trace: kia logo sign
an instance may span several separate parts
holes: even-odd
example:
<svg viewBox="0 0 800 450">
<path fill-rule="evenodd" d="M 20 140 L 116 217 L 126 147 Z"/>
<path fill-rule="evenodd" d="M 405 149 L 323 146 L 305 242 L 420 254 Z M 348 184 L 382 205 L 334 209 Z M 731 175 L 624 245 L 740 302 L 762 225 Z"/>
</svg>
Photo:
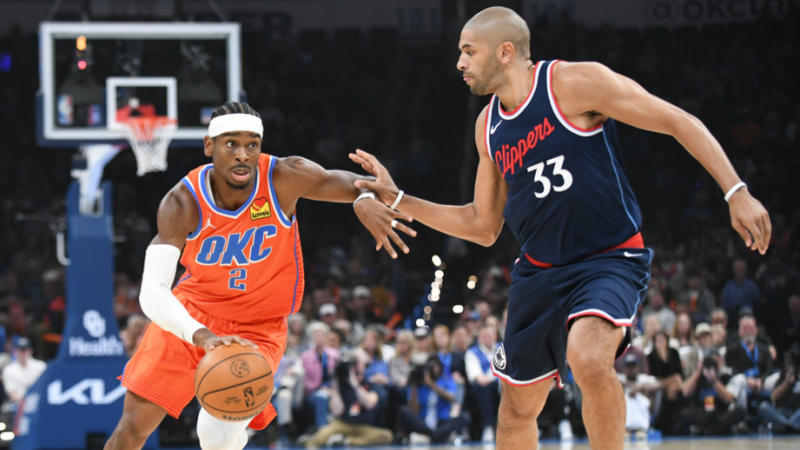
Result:
<svg viewBox="0 0 800 450">
<path fill-rule="evenodd" d="M 47 387 L 47 403 L 53 405 L 62 405 L 72 401 L 79 405 L 105 405 L 110 404 L 118 400 L 125 394 L 126 390 L 123 386 L 119 385 L 110 391 L 106 391 L 104 380 L 99 378 L 91 378 L 82 380 L 76 384 L 64 390 L 62 380 L 58 379 L 50 383 Z"/>
</svg>

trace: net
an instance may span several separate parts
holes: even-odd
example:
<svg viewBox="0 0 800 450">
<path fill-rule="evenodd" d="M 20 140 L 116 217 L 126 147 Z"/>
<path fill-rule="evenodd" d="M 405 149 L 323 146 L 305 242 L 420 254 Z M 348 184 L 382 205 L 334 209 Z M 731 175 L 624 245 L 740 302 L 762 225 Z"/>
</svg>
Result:
<svg viewBox="0 0 800 450">
<path fill-rule="evenodd" d="M 167 151 L 172 137 L 177 127 L 177 120 L 162 116 L 135 116 L 126 118 L 124 123 L 126 127 L 129 141 L 137 163 L 137 175 L 141 176 L 149 172 L 164 171 L 167 167 Z"/>
</svg>

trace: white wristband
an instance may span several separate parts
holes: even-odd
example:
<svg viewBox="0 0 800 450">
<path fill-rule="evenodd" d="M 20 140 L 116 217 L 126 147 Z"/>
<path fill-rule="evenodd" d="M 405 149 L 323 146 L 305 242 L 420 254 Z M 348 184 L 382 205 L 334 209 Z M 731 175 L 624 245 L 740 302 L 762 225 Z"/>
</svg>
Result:
<svg viewBox="0 0 800 450">
<path fill-rule="evenodd" d="M 394 210 L 399 204 L 404 195 L 404 191 L 400 189 L 394 201 L 390 207 L 390 208 Z"/>
<path fill-rule="evenodd" d="M 353 206 L 354 206 L 361 200 L 365 198 L 369 198 L 376 199 L 374 192 L 368 191 L 364 192 L 362 192 L 353 202 Z"/>
<path fill-rule="evenodd" d="M 747 186 L 746 183 L 742 182 L 738 182 L 729 189 L 725 195 L 724 198 L 725 201 L 728 202 L 735 192 L 742 188 Z"/>
</svg>

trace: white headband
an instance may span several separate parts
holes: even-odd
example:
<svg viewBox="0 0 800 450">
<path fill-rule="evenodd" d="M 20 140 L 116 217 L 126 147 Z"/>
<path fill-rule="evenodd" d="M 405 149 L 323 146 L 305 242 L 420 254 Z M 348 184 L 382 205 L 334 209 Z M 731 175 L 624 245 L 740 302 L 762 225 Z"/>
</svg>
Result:
<svg viewBox="0 0 800 450">
<path fill-rule="evenodd" d="M 228 114 L 221 115 L 214 118 L 209 122 L 208 131 L 209 137 L 215 137 L 224 133 L 241 131 L 248 132 L 252 132 L 258 134 L 261 138 L 263 135 L 263 124 L 260 118 L 253 115 L 241 113 Z"/>
</svg>

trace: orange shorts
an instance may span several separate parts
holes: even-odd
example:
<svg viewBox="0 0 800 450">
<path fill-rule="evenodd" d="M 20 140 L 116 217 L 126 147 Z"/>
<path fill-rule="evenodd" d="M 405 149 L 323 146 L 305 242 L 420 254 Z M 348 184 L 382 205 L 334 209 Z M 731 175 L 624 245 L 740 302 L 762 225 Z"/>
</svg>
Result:
<svg viewBox="0 0 800 450">
<path fill-rule="evenodd" d="M 205 352 L 202 348 L 189 344 L 171 333 L 151 323 L 147 328 L 135 353 L 125 367 L 122 377 L 122 385 L 132 392 L 164 408 L 170 416 L 177 418 L 183 409 L 194 397 L 194 377 L 196 367 Z M 286 347 L 287 323 L 285 318 L 277 318 L 255 324 L 242 324 L 210 316 L 196 309 L 190 304 L 184 304 L 186 308 L 194 318 L 205 325 L 217 335 L 236 335 L 256 343 L 270 365 L 274 374 Z M 269 402 L 267 408 L 251 420 L 249 427 L 262 430 L 275 418 L 276 412 Z"/>
</svg>

